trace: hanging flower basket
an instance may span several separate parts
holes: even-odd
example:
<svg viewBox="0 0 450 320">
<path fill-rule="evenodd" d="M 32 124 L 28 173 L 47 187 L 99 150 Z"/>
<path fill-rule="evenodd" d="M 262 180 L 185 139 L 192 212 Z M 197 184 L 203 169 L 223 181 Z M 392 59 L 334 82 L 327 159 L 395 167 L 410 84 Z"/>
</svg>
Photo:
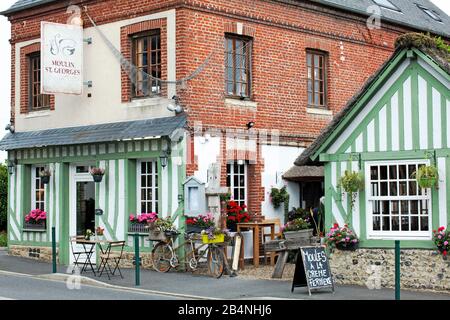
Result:
<svg viewBox="0 0 450 320">
<path fill-rule="evenodd" d="M 105 169 L 94 167 L 92 169 L 91 167 L 90 174 L 92 175 L 94 182 L 99 183 L 101 182 L 105 173 Z"/>
<path fill-rule="evenodd" d="M 439 176 L 438 174 L 438 170 L 435 166 L 431 165 L 429 166 L 420 166 L 418 170 L 417 171 L 413 173 L 413 175 L 416 179 L 419 186 L 423 189 L 428 189 L 434 187 L 438 185 Z"/>
<path fill-rule="evenodd" d="M 51 173 L 49 169 L 45 169 L 41 171 L 40 171 L 39 175 L 42 183 L 44 184 L 48 184 L 50 181 Z"/>
</svg>

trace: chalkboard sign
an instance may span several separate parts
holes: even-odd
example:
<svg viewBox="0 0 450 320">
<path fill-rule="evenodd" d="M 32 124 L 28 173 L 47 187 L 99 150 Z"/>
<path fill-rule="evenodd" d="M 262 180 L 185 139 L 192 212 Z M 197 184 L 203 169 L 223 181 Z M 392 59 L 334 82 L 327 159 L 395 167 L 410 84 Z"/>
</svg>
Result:
<svg viewBox="0 0 450 320">
<path fill-rule="evenodd" d="M 325 247 L 321 246 L 316 246 L 314 247 L 301 247 L 297 256 L 296 266 L 291 291 L 293 292 L 295 287 L 308 287 L 309 294 L 311 295 L 311 290 L 316 289 L 331 288 L 334 293 L 334 285 L 328 259 L 325 251 Z"/>
</svg>

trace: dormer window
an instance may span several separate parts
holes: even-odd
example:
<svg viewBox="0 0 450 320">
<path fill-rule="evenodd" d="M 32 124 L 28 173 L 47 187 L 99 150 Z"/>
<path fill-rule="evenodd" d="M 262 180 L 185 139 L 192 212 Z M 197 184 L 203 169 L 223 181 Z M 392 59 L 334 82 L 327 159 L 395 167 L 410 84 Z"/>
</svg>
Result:
<svg viewBox="0 0 450 320">
<path fill-rule="evenodd" d="M 439 15 L 433 10 L 427 8 L 421 5 L 417 4 L 418 7 L 423 11 L 430 17 L 435 20 L 439 22 L 443 22 L 442 21 Z"/>
<path fill-rule="evenodd" d="M 381 7 L 392 10 L 401 12 L 401 10 L 391 2 L 388 0 L 373 0 L 375 3 Z"/>
</svg>

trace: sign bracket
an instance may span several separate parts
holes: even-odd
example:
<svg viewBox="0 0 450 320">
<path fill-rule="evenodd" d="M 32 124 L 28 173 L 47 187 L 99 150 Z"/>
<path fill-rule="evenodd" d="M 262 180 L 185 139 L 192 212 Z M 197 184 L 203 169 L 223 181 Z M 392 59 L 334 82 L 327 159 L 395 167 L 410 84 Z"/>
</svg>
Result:
<svg viewBox="0 0 450 320">
<path fill-rule="evenodd" d="M 83 41 L 84 42 L 88 44 L 89 45 L 93 44 L 92 43 L 92 37 L 88 37 L 90 38 L 84 38 Z"/>
</svg>

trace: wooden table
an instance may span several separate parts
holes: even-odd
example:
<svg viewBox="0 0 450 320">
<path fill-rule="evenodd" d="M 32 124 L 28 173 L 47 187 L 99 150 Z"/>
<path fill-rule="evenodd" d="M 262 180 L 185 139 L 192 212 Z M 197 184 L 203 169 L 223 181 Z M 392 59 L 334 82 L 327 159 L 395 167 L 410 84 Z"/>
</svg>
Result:
<svg viewBox="0 0 450 320">
<path fill-rule="evenodd" d="M 271 240 L 274 240 L 275 236 L 275 222 L 267 222 L 261 221 L 263 222 L 259 222 L 237 223 L 237 232 L 240 233 L 242 229 L 249 230 L 253 230 L 253 263 L 255 267 L 259 267 L 259 250 L 260 246 L 259 239 L 259 235 L 260 231 L 266 227 L 271 227 Z M 244 269 L 244 240 L 242 237 L 242 242 L 240 254 L 239 264 L 241 269 Z M 271 253 L 271 265 L 274 265 L 275 253 Z"/>
</svg>

